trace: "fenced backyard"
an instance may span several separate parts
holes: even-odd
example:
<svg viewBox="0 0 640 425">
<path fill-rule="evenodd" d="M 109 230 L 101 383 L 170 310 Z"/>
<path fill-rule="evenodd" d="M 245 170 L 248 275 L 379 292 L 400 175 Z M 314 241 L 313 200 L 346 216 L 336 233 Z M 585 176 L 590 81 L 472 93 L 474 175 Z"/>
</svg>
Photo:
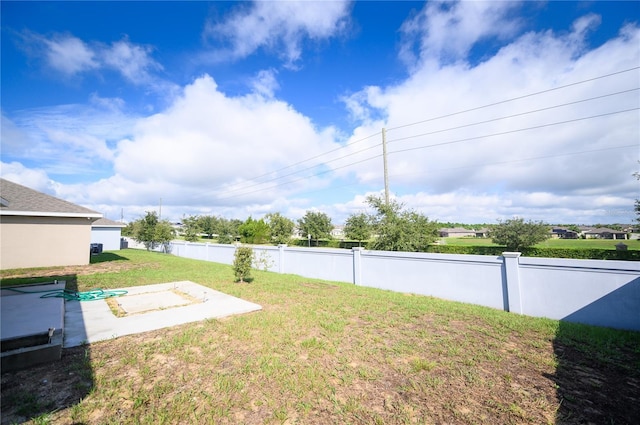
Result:
<svg viewBox="0 0 640 425">
<path fill-rule="evenodd" d="M 470 303 L 522 314 L 610 327 L 640 331 L 640 262 L 600 260 L 582 260 L 521 257 L 518 253 L 504 253 L 500 256 L 439 254 L 369 251 L 358 248 L 352 250 L 261 245 L 253 247 L 256 267 L 269 271 L 348 283 L 400 292 L 432 296 L 449 300 Z M 225 264 L 232 264 L 236 247 L 232 245 L 193 243 L 175 240 L 170 248 L 173 255 Z"/>
<path fill-rule="evenodd" d="M 2 423 L 110 423 L 175 424 L 180 423 L 315 424 L 338 423 L 371 424 L 424 423 L 489 424 L 532 424 L 633 423 L 640 415 L 640 334 L 514 314 L 496 309 L 344 283 L 305 278 L 297 275 L 255 271 L 252 284 L 235 284 L 231 266 L 140 250 L 129 249 L 92 256 L 92 265 L 72 268 L 2 271 L 3 285 L 57 278 L 71 282 L 78 290 L 109 289 L 187 279 L 263 306 L 262 312 L 184 325 L 65 350 L 60 363 L 2 375 Z"/>
</svg>

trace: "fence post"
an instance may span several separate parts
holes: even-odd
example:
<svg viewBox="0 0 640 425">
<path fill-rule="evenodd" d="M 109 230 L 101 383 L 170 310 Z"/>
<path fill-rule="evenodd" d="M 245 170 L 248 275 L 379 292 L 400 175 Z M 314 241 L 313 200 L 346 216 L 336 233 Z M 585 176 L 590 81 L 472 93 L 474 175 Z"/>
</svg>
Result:
<svg viewBox="0 0 640 425">
<path fill-rule="evenodd" d="M 508 311 L 515 313 L 522 314 L 522 303 L 520 290 L 519 269 L 519 258 L 521 254 L 520 252 L 503 252 L 502 255 L 504 259 L 506 284 L 508 301 Z"/>
<path fill-rule="evenodd" d="M 353 257 L 353 283 L 356 285 L 361 285 L 361 253 L 363 249 L 362 247 L 352 247 Z"/>
<path fill-rule="evenodd" d="M 278 267 L 278 271 L 281 275 L 285 273 L 284 261 L 285 255 L 285 249 L 287 246 L 287 244 L 279 244 L 278 247 L 279 256 Z"/>
</svg>

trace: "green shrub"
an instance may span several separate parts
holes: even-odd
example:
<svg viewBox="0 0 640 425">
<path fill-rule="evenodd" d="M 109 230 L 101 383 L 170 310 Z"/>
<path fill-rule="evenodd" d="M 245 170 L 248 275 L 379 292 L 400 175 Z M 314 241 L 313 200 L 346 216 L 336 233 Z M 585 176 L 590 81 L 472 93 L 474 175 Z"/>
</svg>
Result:
<svg viewBox="0 0 640 425">
<path fill-rule="evenodd" d="M 252 281 L 250 276 L 252 264 L 253 255 L 253 251 L 251 247 L 245 247 L 241 246 L 236 248 L 233 265 L 234 274 L 237 280 L 235 281 L 243 282 L 247 281 L 248 282 Z"/>
<path fill-rule="evenodd" d="M 640 251 L 637 250 L 625 251 L 592 248 L 588 249 L 555 248 L 537 247 L 522 248 L 522 256 L 527 257 L 561 258 L 576 259 L 617 260 L 636 261 L 640 261 Z M 487 255 L 500 256 L 503 252 L 507 251 L 507 247 L 495 246 L 466 246 L 444 245 L 431 245 L 426 252 L 435 253 L 458 254 Z"/>
<path fill-rule="evenodd" d="M 640 250 L 635 250 L 621 251 L 609 249 L 589 248 L 558 248 L 536 247 L 522 248 L 522 256 L 527 257 L 562 258 L 573 259 L 617 260 L 634 261 L 640 261 Z M 458 254 L 501 256 L 503 252 L 508 251 L 506 247 L 502 246 L 429 245 L 426 252 L 431 253 Z M 350 249 L 359 245 L 358 241 L 340 241 L 339 248 Z M 319 247 L 336 247 L 334 241 L 324 240 L 318 240 Z M 291 246 L 297 246 L 308 247 L 308 240 L 293 240 Z M 363 248 L 367 249 L 368 242 L 362 242 Z"/>
</svg>

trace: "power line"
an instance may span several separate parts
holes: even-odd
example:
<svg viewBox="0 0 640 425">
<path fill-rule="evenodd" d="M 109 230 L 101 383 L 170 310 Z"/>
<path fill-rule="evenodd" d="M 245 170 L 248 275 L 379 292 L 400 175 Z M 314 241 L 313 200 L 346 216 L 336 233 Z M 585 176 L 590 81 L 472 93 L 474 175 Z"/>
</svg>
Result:
<svg viewBox="0 0 640 425">
<path fill-rule="evenodd" d="M 638 148 L 637 142 L 636 144 L 615 146 L 603 148 L 564 153 L 539 156 L 494 162 L 479 164 L 467 165 L 463 166 L 432 169 L 432 171 L 447 171 L 468 168 L 474 168 L 495 165 L 501 165 L 519 162 L 536 160 L 567 156 L 571 156 L 619 149 Z M 415 173 L 401 173 L 392 175 L 395 177 L 410 175 Z"/>
<path fill-rule="evenodd" d="M 320 164 L 318 164 L 299 170 L 286 174 L 271 178 L 271 179 L 245 186 L 238 190 L 244 190 L 261 185 L 287 177 L 304 172 L 305 171 L 311 170 L 317 167 L 341 160 L 350 156 L 352 156 L 380 146 L 380 144 L 376 144 L 376 145 L 365 148 L 345 155 L 331 160 L 326 161 Z M 248 193 L 253 193 L 252 191 Z M 343 167 L 339 167 L 338 169 Z"/>
<path fill-rule="evenodd" d="M 433 171 L 445 171 L 469 168 L 476 168 L 494 165 L 500 165 L 519 162 L 546 159 L 558 157 L 569 156 L 606 151 L 620 149 L 624 149 L 638 147 L 638 144 L 632 144 L 630 145 L 625 145 L 603 148 L 556 154 L 524 158 L 486 163 L 452 167 L 434 169 Z M 336 185 L 330 187 L 311 191 L 300 192 L 299 195 L 306 195 L 334 190 L 358 185 L 361 183 L 350 183 L 346 184 Z M 397 177 L 401 176 L 414 175 L 419 173 L 396 173 L 389 176 L 392 177 Z M 381 154 L 358 162 L 359 163 L 378 158 L 382 156 Z"/>
<path fill-rule="evenodd" d="M 546 93 L 612 76 L 640 69 L 640 66 L 607 74 L 549 89 L 481 106 L 445 115 L 424 120 L 399 126 L 388 128 L 387 131 L 390 131 L 419 124 L 478 110 Z M 292 168 L 296 166 L 319 158 L 326 155 L 354 145 L 369 139 L 380 134 L 380 131 L 343 146 L 338 147 L 320 154 L 289 165 L 273 171 L 248 179 L 245 183 L 256 180 Z M 265 181 L 255 183 L 244 187 L 240 190 L 258 186 L 273 181 L 312 169 L 323 164 L 316 165 L 281 176 L 275 177 Z M 567 106 L 574 103 L 578 103 L 627 92 L 626 91 L 615 93 L 578 101 L 568 103 L 521 114 L 522 115 L 562 106 Z M 453 128 L 451 129 L 461 128 L 518 116 L 518 114 L 512 116 L 500 118 Z M 410 138 L 442 132 L 448 130 L 440 130 L 440 131 L 390 140 L 389 143 Z M 211 189 L 205 192 L 201 192 L 202 195 L 224 189 L 223 185 L 217 188 Z M 324 163 L 324 164 L 353 155 L 352 153 L 347 155 Z M 244 183 L 237 183 L 231 187 L 241 185 Z M 627 91 L 638 90 L 639 89 L 631 89 Z"/>
<path fill-rule="evenodd" d="M 334 152 L 354 145 L 369 139 L 380 134 L 380 131 L 347 144 L 306 159 L 297 162 L 273 171 L 248 179 L 247 182 L 260 179 L 262 178 L 282 171 L 313 160 Z M 244 189 L 257 186 L 272 181 L 308 170 L 335 160 L 332 160 L 319 164 L 281 176 L 276 177 L 262 182 L 258 182 L 244 188 Z M 201 192 L 201 195 L 214 192 L 224 187 L 220 186 L 217 188 L 211 189 L 205 192 Z M 238 183 L 235 185 L 242 184 L 243 183 Z M 372 148 L 367 148 L 364 151 Z M 345 156 L 350 156 L 351 154 Z"/>
<path fill-rule="evenodd" d="M 467 138 L 444 142 L 428 145 L 404 149 L 391 152 L 389 154 L 399 153 L 439 146 L 454 144 L 474 140 L 498 136 L 542 128 L 575 122 L 623 113 L 627 112 L 636 111 L 640 108 L 633 108 L 629 109 L 585 117 L 545 124 L 535 126 L 512 130 L 480 136 L 469 137 Z"/>
<path fill-rule="evenodd" d="M 424 146 L 409 148 L 388 153 L 393 154 L 439 146 L 465 142 L 478 139 L 494 137 L 508 134 L 559 125 L 607 116 L 638 110 L 639 108 L 631 108 L 631 109 L 601 114 L 569 120 L 562 121 L 524 128 L 497 133 L 490 134 L 434 144 Z M 272 189 L 297 182 L 337 171 L 337 170 L 345 168 L 375 159 L 380 158 L 383 154 L 379 154 L 368 158 L 354 162 L 332 169 L 323 171 L 318 173 L 273 185 L 269 187 L 218 198 L 221 200 L 234 198 L 244 196 L 265 190 Z"/>
<path fill-rule="evenodd" d="M 497 102 L 445 115 L 387 129 L 387 131 L 398 129 L 478 110 L 545 93 L 628 72 L 639 69 L 639 66 L 573 83 Z M 431 132 L 390 140 L 389 143 L 448 131 L 511 118 L 602 98 L 626 93 L 640 89 L 635 88 L 626 90 L 539 109 L 512 115 Z M 565 121 L 481 136 L 395 151 L 390 153 L 397 153 L 437 146 L 502 135 L 567 123 L 636 110 L 631 109 Z M 283 175 L 277 176 L 265 181 L 257 182 L 239 189 L 244 190 L 259 186 L 307 171 L 363 152 L 381 146 L 379 144 L 321 163 Z M 368 136 L 347 144 L 276 170 L 247 180 L 246 183 L 283 171 L 351 146 L 369 139 L 381 133 L 377 132 Z M 338 167 L 331 170 L 327 170 L 308 176 L 277 184 L 269 187 L 220 198 L 218 199 L 228 199 L 253 193 L 293 183 L 309 178 L 318 176 L 383 156 L 379 154 L 374 156 Z M 202 193 L 209 193 L 224 189 L 231 190 L 220 185 L 219 187 Z M 238 183 L 230 187 L 241 185 L 244 183 Z"/>
<path fill-rule="evenodd" d="M 338 167 L 313 174 L 309 176 L 301 177 L 296 179 L 273 185 L 269 187 L 255 190 L 247 192 L 224 197 L 220 197 L 217 199 L 230 199 L 247 195 L 269 189 L 273 189 L 281 186 L 286 185 L 304 180 L 311 178 L 316 177 L 336 171 L 345 168 L 365 162 L 378 158 L 382 157 L 382 154 L 377 154 L 377 155 L 361 160 Z"/>
<path fill-rule="evenodd" d="M 604 75 L 599 76 L 584 80 L 560 86 L 553 88 L 532 93 L 512 98 L 497 102 L 476 107 L 469 109 L 448 114 L 419 121 L 394 127 L 386 129 L 390 131 L 423 123 L 433 121 L 482 109 L 510 102 L 558 90 L 573 86 L 582 84 L 604 78 L 640 69 L 640 66 L 638 66 Z"/>
<path fill-rule="evenodd" d="M 586 102 L 639 90 L 640 88 L 635 88 L 626 90 L 571 102 L 512 115 L 459 126 L 435 131 L 391 140 L 387 143 L 395 142 L 412 138 L 435 134 L 477 125 L 530 114 L 561 107 Z M 380 146 L 380 144 L 365 148 L 322 163 L 286 174 L 274 177 L 270 179 L 245 186 L 237 190 L 244 191 L 240 194 L 221 198 L 222 199 L 228 199 L 238 196 L 242 196 L 260 191 L 261 189 L 253 191 L 245 192 L 248 189 L 259 186 L 307 171 L 311 170 L 317 167 L 335 162 Z M 376 155 L 367 159 L 336 168 L 334 170 L 340 169 L 366 161 L 381 157 L 382 155 Z M 571 120 L 565 122 L 546 124 L 543 126 L 556 125 L 571 122 Z M 330 170 L 317 174 L 310 176 L 313 177 L 331 172 Z M 376 133 L 358 141 L 362 141 L 372 137 L 380 133 Z M 340 147 L 326 153 L 337 151 L 345 147 Z M 523 131 L 537 127 L 521 129 L 514 131 Z M 597 115 L 580 119 L 586 119 L 601 116 Z M 305 177 L 291 181 L 290 183 L 297 182 Z M 298 165 L 307 161 L 299 161 L 294 165 Z M 489 137 L 493 135 L 486 136 L 478 136 L 475 138 Z M 279 171 L 293 167 L 291 166 L 280 169 Z M 420 149 L 428 147 L 427 146 L 410 149 Z M 508 134 L 508 132 L 504 133 L 498 133 L 494 135 Z M 269 187 L 271 188 L 281 186 L 282 184 Z M 403 152 L 404 150 L 391 152 L 393 153 Z M 444 144 L 452 143 L 452 142 L 445 142 Z M 318 155 L 312 159 L 322 156 Z M 440 144 L 436 144 L 431 146 L 437 146 Z M 347 145 L 352 146 L 353 144 Z"/>
<path fill-rule="evenodd" d="M 502 117 L 477 122 L 439 130 L 390 140 L 389 143 L 405 140 L 413 138 L 435 134 L 469 127 L 512 118 L 558 108 L 608 97 L 639 90 L 640 88 L 635 88 L 626 90 L 594 97 L 547 107 L 525 112 Z"/>
</svg>

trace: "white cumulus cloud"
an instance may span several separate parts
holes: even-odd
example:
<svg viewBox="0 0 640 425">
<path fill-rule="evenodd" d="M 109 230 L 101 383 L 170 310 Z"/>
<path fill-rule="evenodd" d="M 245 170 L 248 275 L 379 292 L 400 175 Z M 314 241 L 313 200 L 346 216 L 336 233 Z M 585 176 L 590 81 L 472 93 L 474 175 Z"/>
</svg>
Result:
<svg viewBox="0 0 640 425">
<path fill-rule="evenodd" d="M 639 94 L 638 90 L 640 54 L 640 30 L 634 23 L 623 27 L 618 36 L 596 48 L 588 49 L 584 40 L 588 30 L 597 26 L 600 17 L 589 15 L 577 20 L 569 33 L 529 32 L 509 41 L 493 56 L 480 63 L 470 62 L 467 53 L 482 31 L 454 40 L 452 48 L 438 41 L 448 30 L 441 30 L 436 41 L 425 31 L 426 60 L 416 63 L 409 78 L 395 85 L 367 87 L 346 99 L 345 104 L 355 117 L 361 117 L 361 134 L 378 133 L 383 126 L 387 129 L 391 191 L 402 197 L 420 191 L 431 204 L 418 203 L 426 211 L 438 211 L 449 220 L 456 216 L 437 199 L 442 194 L 457 195 L 471 193 L 496 202 L 486 209 L 486 221 L 515 214 L 584 219 L 598 217 L 606 221 L 603 211 L 628 211 L 612 219 L 631 222 L 633 201 L 638 192 L 636 181 L 630 176 L 636 170 L 640 145 Z M 381 158 L 336 171 L 358 181 L 382 188 Z M 448 21 L 456 10 L 473 2 L 462 2 L 443 10 L 437 5 L 427 5 L 423 13 L 433 22 Z M 382 154 L 378 137 L 353 146 L 353 153 L 367 145 L 374 148 L 350 158 L 343 163 Z M 455 195 L 458 217 L 472 217 L 478 199 Z M 431 53 L 440 51 L 442 47 L 455 49 L 458 60 L 454 62 Z M 521 193 L 538 194 L 533 197 L 523 197 Z M 539 206 L 542 195 L 548 205 Z M 514 210 L 506 200 L 521 207 Z M 434 16 L 434 9 L 443 16 Z"/>
<path fill-rule="evenodd" d="M 240 6 L 228 16 L 219 21 L 211 21 L 207 23 L 203 34 L 205 38 L 220 41 L 222 48 L 216 48 L 215 54 L 220 60 L 244 58 L 262 47 L 276 53 L 290 65 L 294 65 L 301 57 L 303 44 L 306 39 L 317 41 L 333 37 L 342 32 L 347 24 L 349 17 L 350 3 L 346 1 L 256 1 L 247 6 Z"/>
<path fill-rule="evenodd" d="M 317 130 L 309 119 L 296 111 L 287 103 L 257 94 L 238 97 L 229 97 L 219 91 L 212 77 L 204 75 L 185 87 L 183 94 L 164 112 L 138 121 L 131 137 L 121 140 L 118 144 L 114 167 L 118 178 L 131 183 L 132 187 L 142 184 L 152 200 L 165 194 L 164 198 L 194 203 L 200 202 L 220 205 L 253 202 L 270 202 L 302 187 L 309 188 L 320 184 L 316 178 L 305 178 L 287 185 L 273 186 L 293 180 L 301 175 L 274 182 L 295 169 L 278 170 L 291 164 L 333 147 L 333 129 Z"/>
</svg>

